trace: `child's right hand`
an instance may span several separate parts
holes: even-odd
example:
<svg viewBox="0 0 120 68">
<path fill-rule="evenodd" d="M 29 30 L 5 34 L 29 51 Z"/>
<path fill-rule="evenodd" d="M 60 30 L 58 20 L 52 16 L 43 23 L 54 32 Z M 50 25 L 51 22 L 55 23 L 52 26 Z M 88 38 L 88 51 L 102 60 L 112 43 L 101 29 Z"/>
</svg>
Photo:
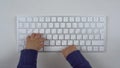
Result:
<svg viewBox="0 0 120 68">
<path fill-rule="evenodd" d="M 62 50 L 62 54 L 63 54 L 65 58 L 71 53 L 76 50 L 77 50 L 76 46 L 74 45 L 68 45 L 68 47 L 66 47 L 66 48 Z"/>
</svg>

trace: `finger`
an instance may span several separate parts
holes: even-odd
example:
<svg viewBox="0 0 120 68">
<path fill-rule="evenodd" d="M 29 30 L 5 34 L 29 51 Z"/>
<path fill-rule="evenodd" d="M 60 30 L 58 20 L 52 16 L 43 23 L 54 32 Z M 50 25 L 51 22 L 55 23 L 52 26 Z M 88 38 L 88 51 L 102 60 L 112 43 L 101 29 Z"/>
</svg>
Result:
<svg viewBox="0 0 120 68">
<path fill-rule="evenodd" d="M 36 38 L 41 38 L 41 34 L 39 33 L 37 33 L 35 37 Z"/>
<path fill-rule="evenodd" d="M 27 36 L 27 39 L 30 39 L 30 36 Z"/>
<path fill-rule="evenodd" d="M 45 47 L 44 46 L 44 44 L 40 44 L 41 48 Z"/>
<path fill-rule="evenodd" d="M 42 48 L 44 46 L 44 42 L 41 42 L 40 45 Z"/>
<path fill-rule="evenodd" d="M 37 33 L 40 35 L 41 38 L 43 34 L 41 33 Z"/>
<path fill-rule="evenodd" d="M 44 42 L 40 42 L 40 44 L 44 44 Z"/>
<path fill-rule="evenodd" d="M 47 39 L 43 38 L 38 39 L 41 41 L 39 42 L 43 42 Z"/>
<path fill-rule="evenodd" d="M 44 44 L 44 42 L 40 42 L 40 46 L 43 46 Z"/>
<path fill-rule="evenodd" d="M 65 48 L 61 50 L 64 52 L 65 50 L 69 50 L 75 47 L 75 45 L 69 45 Z"/>
<path fill-rule="evenodd" d="M 34 38 L 36 35 L 36 33 L 32 33 L 31 38 Z"/>
</svg>

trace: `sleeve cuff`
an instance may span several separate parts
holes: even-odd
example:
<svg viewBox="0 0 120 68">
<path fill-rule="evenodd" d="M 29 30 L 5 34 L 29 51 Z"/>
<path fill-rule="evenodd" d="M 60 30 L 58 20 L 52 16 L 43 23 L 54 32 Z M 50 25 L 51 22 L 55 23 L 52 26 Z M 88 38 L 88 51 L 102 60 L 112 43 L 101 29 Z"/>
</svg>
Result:
<svg viewBox="0 0 120 68">
<path fill-rule="evenodd" d="M 68 55 L 66 59 L 67 59 L 67 60 L 73 67 L 73 68 L 79 65 L 80 67 L 84 67 L 84 65 L 89 66 L 90 66 L 88 62 L 82 55 L 79 50 L 76 50 L 74 51 Z"/>
<path fill-rule="evenodd" d="M 23 62 L 19 64 L 24 64 L 22 65 L 26 64 L 24 65 L 31 64 L 36 64 L 38 51 L 30 49 L 25 49 L 21 51 L 20 62 Z"/>
</svg>

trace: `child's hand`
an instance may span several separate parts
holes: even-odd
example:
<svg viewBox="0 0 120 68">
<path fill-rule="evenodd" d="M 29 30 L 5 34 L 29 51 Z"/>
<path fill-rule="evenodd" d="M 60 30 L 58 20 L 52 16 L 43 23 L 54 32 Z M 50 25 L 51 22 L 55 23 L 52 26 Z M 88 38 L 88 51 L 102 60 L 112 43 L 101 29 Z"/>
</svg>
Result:
<svg viewBox="0 0 120 68">
<path fill-rule="evenodd" d="M 44 45 L 44 43 L 45 39 L 43 38 L 42 38 L 41 34 L 37 33 L 32 33 L 32 35 L 27 37 L 26 40 L 26 45 L 25 49 L 31 49 L 39 51 Z"/>
<path fill-rule="evenodd" d="M 65 58 L 71 53 L 76 50 L 77 50 L 76 46 L 74 45 L 68 45 L 68 47 L 66 47 L 66 48 L 62 50 L 62 54 L 63 54 Z"/>
</svg>

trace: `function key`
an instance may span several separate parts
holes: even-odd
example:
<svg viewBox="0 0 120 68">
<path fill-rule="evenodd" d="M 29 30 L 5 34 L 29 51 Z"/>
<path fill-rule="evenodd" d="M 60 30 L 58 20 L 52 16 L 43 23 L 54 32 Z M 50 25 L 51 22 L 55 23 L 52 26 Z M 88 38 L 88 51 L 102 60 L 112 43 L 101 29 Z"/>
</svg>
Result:
<svg viewBox="0 0 120 68">
<path fill-rule="evenodd" d="M 44 22 L 44 17 L 39 17 L 39 22 Z"/>
</svg>

